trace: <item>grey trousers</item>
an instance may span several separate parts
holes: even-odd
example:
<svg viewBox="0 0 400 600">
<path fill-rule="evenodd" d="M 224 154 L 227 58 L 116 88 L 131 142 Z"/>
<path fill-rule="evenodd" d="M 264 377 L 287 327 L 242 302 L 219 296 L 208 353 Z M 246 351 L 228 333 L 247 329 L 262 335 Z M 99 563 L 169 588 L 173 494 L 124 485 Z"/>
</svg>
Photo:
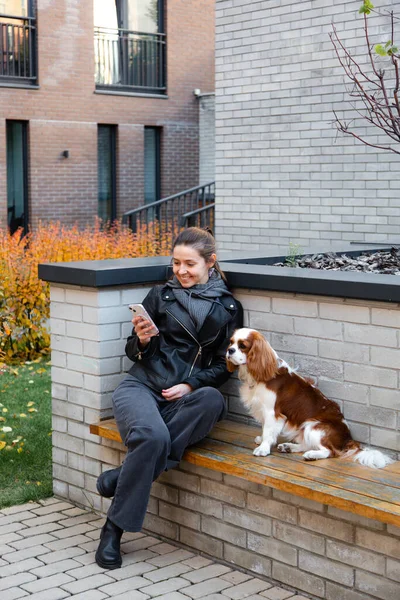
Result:
<svg viewBox="0 0 400 600">
<path fill-rule="evenodd" d="M 226 415 L 226 405 L 222 394 L 213 387 L 205 387 L 194 391 L 176 401 L 168 401 L 132 376 L 128 375 L 117 388 L 113 395 L 114 414 L 122 440 L 127 448 L 127 453 L 121 469 L 114 497 L 107 516 L 116 525 L 125 531 L 136 532 L 141 531 L 149 499 L 152 482 L 164 471 L 178 465 L 186 448 L 204 438 L 218 421 Z"/>
</svg>

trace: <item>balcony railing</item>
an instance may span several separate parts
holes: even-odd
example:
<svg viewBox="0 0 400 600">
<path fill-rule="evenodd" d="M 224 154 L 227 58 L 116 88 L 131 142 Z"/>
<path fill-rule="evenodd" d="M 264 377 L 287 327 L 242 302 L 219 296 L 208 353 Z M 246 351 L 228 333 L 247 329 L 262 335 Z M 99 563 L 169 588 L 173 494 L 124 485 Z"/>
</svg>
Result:
<svg viewBox="0 0 400 600">
<path fill-rule="evenodd" d="M 140 92 L 162 94 L 166 92 L 165 59 L 166 55 L 165 50 L 166 45 L 165 34 L 156 34 L 136 32 L 123 29 L 110 29 L 97 27 L 94 31 L 95 53 L 95 77 L 96 87 L 102 89 L 114 88 Z"/>
<path fill-rule="evenodd" d="M 0 14 L 0 82 L 18 82 L 35 83 L 37 75 L 36 72 L 36 19 L 29 17 L 17 17 Z"/>
</svg>

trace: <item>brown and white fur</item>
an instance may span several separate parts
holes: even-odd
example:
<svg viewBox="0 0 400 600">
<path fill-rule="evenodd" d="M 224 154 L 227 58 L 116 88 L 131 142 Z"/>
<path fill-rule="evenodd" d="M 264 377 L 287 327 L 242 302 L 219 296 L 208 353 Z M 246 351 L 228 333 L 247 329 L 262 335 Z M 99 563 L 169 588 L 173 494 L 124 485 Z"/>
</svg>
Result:
<svg viewBox="0 0 400 600">
<path fill-rule="evenodd" d="M 300 376 L 281 359 L 260 332 L 253 329 L 243 328 L 235 331 L 230 341 L 226 356 L 228 370 L 232 372 L 238 368 L 241 385 L 240 393 L 242 401 L 249 412 L 262 426 L 262 435 L 254 440 L 258 445 L 253 454 L 257 456 L 266 456 L 270 454 L 271 448 L 279 442 L 277 449 L 281 452 L 302 452 L 304 460 L 314 460 L 342 456 L 352 456 L 354 460 L 367 467 L 382 468 L 394 461 L 376 449 L 361 449 L 359 442 L 354 441 L 338 405 L 324 396 L 309 379 Z"/>
</svg>

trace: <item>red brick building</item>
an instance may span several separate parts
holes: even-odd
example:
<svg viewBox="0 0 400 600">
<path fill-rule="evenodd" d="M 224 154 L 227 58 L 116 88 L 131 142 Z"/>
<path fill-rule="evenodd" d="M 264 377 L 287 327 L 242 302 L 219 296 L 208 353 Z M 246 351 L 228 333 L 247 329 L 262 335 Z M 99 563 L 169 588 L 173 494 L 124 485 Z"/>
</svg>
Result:
<svg viewBox="0 0 400 600">
<path fill-rule="evenodd" d="M 34 226 L 40 220 L 58 219 L 67 224 L 90 222 L 97 213 L 104 218 L 120 217 L 125 211 L 198 184 L 199 157 L 198 102 L 192 90 L 214 91 L 214 0 L 99 0 L 54 2 L 50 0 L 0 0 L 0 226 Z"/>
</svg>

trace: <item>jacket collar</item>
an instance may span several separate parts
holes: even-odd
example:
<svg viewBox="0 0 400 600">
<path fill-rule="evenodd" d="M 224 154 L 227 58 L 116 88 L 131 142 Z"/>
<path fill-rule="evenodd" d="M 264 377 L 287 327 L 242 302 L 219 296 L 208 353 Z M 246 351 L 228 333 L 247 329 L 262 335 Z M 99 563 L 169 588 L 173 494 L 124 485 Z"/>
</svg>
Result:
<svg viewBox="0 0 400 600">
<path fill-rule="evenodd" d="M 176 300 L 171 288 L 163 288 L 161 296 L 163 301 L 167 303 L 167 309 L 175 318 L 190 334 L 201 346 L 205 345 L 215 339 L 221 329 L 231 320 L 233 313 L 236 309 L 236 304 L 231 296 L 224 296 L 214 301 L 211 309 L 201 329 L 197 332 L 194 324 L 189 314 Z"/>
</svg>

